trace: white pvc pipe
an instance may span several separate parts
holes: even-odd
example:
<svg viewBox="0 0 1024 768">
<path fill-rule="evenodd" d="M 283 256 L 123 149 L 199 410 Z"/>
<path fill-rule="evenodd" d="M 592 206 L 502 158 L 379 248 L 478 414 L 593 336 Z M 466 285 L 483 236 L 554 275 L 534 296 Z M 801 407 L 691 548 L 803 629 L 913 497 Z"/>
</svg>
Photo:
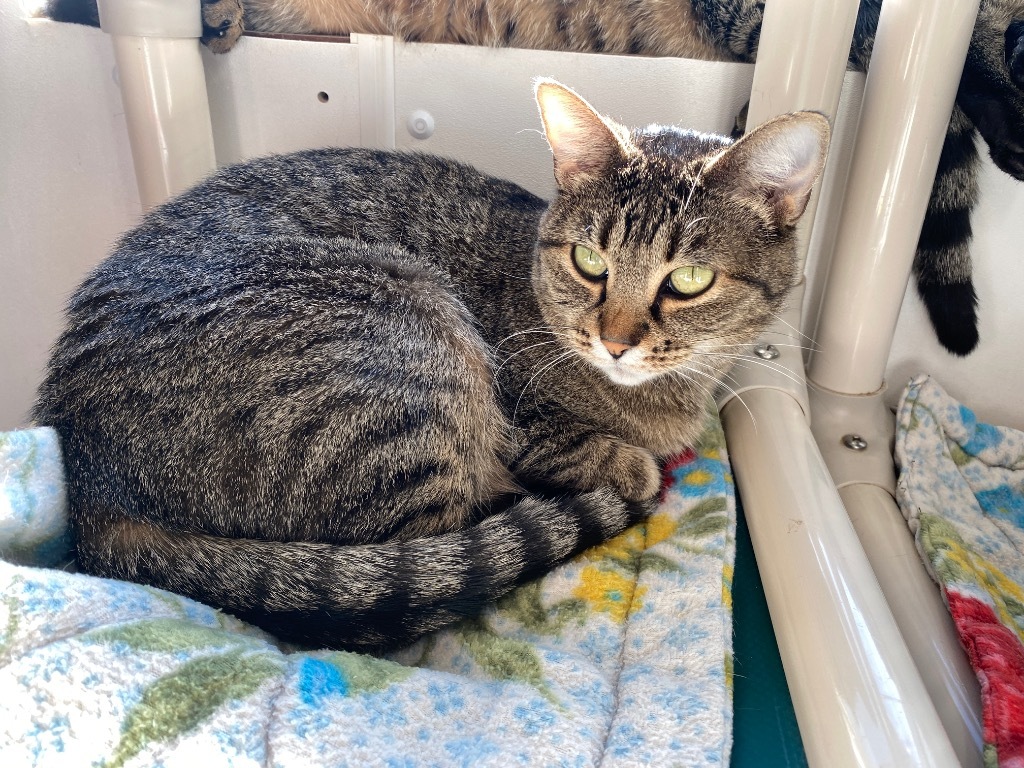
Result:
<svg viewBox="0 0 1024 768">
<path fill-rule="evenodd" d="M 924 569 L 912 535 L 893 497 L 879 486 L 865 484 L 856 484 L 839 488 L 839 493 L 903 637 L 917 664 L 922 679 L 962 766 L 968 768 L 982 765 L 983 734 L 981 721 L 979 684 L 960 643 L 951 617 L 942 600 L 938 587 Z"/>
<path fill-rule="evenodd" d="M 747 127 L 751 128 L 781 114 L 803 110 L 819 111 L 827 116 L 833 125 L 841 93 L 859 0 L 772 0 L 765 8 L 747 117 Z M 735 384 L 720 401 L 720 406 L 730 398 L 751 388 L 768 387 L 789 392 L 809 416 L 808 398 L 803 379 L 802 341 L 795 329 L 799 325 L 803 286 L 799 284 L 794 291 L 785 314 L 761 339 L 765 342 L 774 342 L 780 356 L 769 365 L 750 365 L 733 370 Z M 800 223 L 798 256 L 802 266 L 817 205 L 817 186 Z"/>
<path fill-rule="evenodd" d="M 722 411 L 728 445 L 805 750 L 811 766 L 871 768 L 960 765 L 896 624 L 796 401 L 775 389 L 747 391 L 742 400 L 732 399 Z"/>
<path fill-rule="evenodd" d="M 840 496 L 810 434 L 798 416 L 796 401 L 807 411 L 801 389 L 756 366 L 742 373 L 743 402 L 731 401 L 722 411 L 729 445 L 804 742 L 812 765 L 956 765 L 958 754 L 968 766 L 978 761 L 977 703 L 954 636 L 947 632 L 928 638 L 933 629 L 950 625 L 916 553 L 907 551 L 908 530 L 876 496 L 891 498 L 879 486 L 853 485 Z M 751 104 L 751 125 L 782 111 L 813 107 L 833 116 L 840 82 L 828 67 L 845 60 L 850 38 L 836 39 L 853 25 L 849 5 L 830 31 L 832 9 L 826 4 L 774 0 L 767 5 Z M 918 23 L 934 10 L 921 0 L 887 0 L 886 5 L 903 5 L 882 22 L 864 100 L 898 106 L 903 111 L 875 123 L 877 131 L 894 131 L 893 122 L 922 109 L 909 89 L 890 89 L 888 75 L 894 51 L 917 50 L 916 57 L 955 58 L 953 68 L 903 57 L 899 76 L 930 80 L 938 70 L 949 79 L 938 92 L 947 105 L 933 133 L 941 141 L 974 17 L 961 24 L 961 49 L 905 25 L 908 17 Z M 866 284 L 865 275 L 874 268 L 856 248 L 864 242 L 865 224 L 848 224 L 837 238 L 850 253 L 850 272 L 834 278 L 824 304 L 835 313 L 850 309 L 851 292 Z M 862 179 L 880 184 L 891 177 L 893 157 L 876 152 L 877 139 L 860 132 L 857 145 L 877 162 L 857 169 Z M 863 338 L 862 328 L 844 319 L 831 328 L 850 345 Z M 869 323 L 877 309 L 878 290 L 872 286 L 856 308 Z M 916 241 L 916 231 L 891 305 L 898 310 Z M 862 211 L 868 219 L 879 193 L 847 191 L 864 202 Z M 803 47 L 805 25 L 817 28 L 813 39 L 823 47 L 814 55 Z M 869 658 L 899 666 L 900 679 L 872 669 Z M 858 709 L 875 713 L 857 729 L 850 728 L 850 713 Z M 902 559 L 896 562 L 878 539 L 900 542 Z M 928 681 L 921 679 L 899 626 L 904 628 Z M 895 319 L 885 338 L 868 341 L 887 356 Z M 919 229 L 930 185 L 919 182 L 920 206 Z M 844 500 L 863 531 L 863 543 L 851 526 Z M 832 338 L 818 334 L 817 342 L 832 352 Z M 926 106 L 919 122 L 934 118 L 935 106 Z M 810 408 L 816 422 L 823 414 L 819 407 Z M 874 567 L 888 590 L 879 590 Z M 918 129 L 910 141 L 927 141 Z M 877 449 L 889 443 L 871 435 Z M 916 614 L 906 601 L 921 601 Z M 913 737 L 900 726 L 920 729 Z"/>
<path fill-rule="evenodd" d="M 979 684 L 963 650 L 952 619 L 937 586 L 924 567 L 913 536 L 894 499 L 896 481 L 892 450 L 895 429 L 894 418 L 880 395 L 859 396 L 843 395 L 811 388 L 812 432 L 887 602 L 958 757 L 965 767 L 981 765 L 983 743 Z M 852 433 L 863 439 L 857 450 L 851 450 L 843 439 Z"/>
<path fill-rule="evenodd" d="M 815 337 L 818 351 L 810 357 L 809 379 L 832 391 L 859 395 L 881 390 L 894 333 L 942 144 L 978 9 L 978 0 L 948 0 L 938 10 L 933 0 L 887 0 L 883 3 L 865 90 L 859 130 L 833 258 L 822 301 L 822 309 Z"/>
<path fill-rule="evenodd" d="M 112 38 L 140 200 L 145 210 L 184 190 L 215 169 L 214 147 L 204 72 L 198 39 L 201 33 L 200 4 L 194 0 L 99 0 L 101 26 Z"/>
<path fill-rule="evenodd" d="M 772 0 L 765 8 L 747 118 L 747 127 L 753 127 L 771 118 L 793 111 L 812 110 L 825 114 L 833 125 L 838 107 L 860 0 Z M 798 253 L 802 263 L 805 257 L 809 233 L 814 219 L 818 196 L 817 187 L 800 223 L 800 242 Z"/>
</svg>

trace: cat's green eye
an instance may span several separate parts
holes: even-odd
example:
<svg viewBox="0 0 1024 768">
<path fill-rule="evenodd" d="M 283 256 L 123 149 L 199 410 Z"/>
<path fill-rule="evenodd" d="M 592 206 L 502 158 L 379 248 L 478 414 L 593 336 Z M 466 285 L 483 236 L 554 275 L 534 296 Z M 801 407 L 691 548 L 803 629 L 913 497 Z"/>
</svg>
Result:
<svg viewBox="0 0 1024 768">
<path fill-rule="evenodd" d="M 598 253 L 591 249 L 580 245 L 574 245 L 572 252 L 574 262 L 578 270 L 586 277 L 593 279 L 597 279 L 606 276 L 608 271 L 605 261 Z"/>
<path fill-rule="evenodd" d="M 673 292 L 681 296 L 692 297 L 697 295 L 708 289 L 714 280 L 715 272 L 707 267 L 699 266 L 685 266 L 673 270 L 669 276 L 668 285 Z"/>
</svg>

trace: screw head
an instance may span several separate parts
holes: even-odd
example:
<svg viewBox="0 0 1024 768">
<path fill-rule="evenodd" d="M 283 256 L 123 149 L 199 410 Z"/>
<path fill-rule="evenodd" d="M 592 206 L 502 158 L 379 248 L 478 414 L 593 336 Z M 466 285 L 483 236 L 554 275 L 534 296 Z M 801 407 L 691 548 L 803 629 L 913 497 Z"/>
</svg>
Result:
<svg viewBox="0 0 1024 768">
<path fill-rule="evenodd" d="M 753 350 L 755 355 L 762 359 L 769 360 L 773 360 L 779 357 L 780 353 L 778 349 L 772 344 L 762 342 L 756 345 Z"/>
<path fill-rule="evenodd" d="M 848 434 L 842 437 L 842 442 L 845 447 L 851 450 L 858 451 L 865 451 L 868 447 L 868 443 L 864 438 L 859 435 L 853 434 Z"/>
<path fill-rule="evenodd" d="M 407 127 L 410 134 L 417 139 L 424 140 L 433 135 L 435 128 L 435 124 L 434 119 L 428 111 L 420 109 L 411 113 L 407 121 Z"/>
</svg>

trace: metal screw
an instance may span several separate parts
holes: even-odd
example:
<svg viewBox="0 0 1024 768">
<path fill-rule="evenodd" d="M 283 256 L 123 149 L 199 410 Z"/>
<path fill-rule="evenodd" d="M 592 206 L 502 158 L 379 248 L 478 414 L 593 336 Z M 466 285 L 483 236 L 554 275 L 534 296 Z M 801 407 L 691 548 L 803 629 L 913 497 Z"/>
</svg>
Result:
<svg viewBox="0 0 1024 768">
<path fill-rule="evenodd" d="M 842 442 L 845 447 L 851 450 L 858 451 L 865 451 L 868 447 L 868 442 L 861 436 L 854 434 L 848 434 L 842 437 Z"/>
<path fill-rule="evenodd" d="M 756 345 L 753 351 L 759 357 L 766 360 L 773 360 L 779 357 L 780 353 L 778 349 L 774 345 L 762 342 Z"/>
</svg>

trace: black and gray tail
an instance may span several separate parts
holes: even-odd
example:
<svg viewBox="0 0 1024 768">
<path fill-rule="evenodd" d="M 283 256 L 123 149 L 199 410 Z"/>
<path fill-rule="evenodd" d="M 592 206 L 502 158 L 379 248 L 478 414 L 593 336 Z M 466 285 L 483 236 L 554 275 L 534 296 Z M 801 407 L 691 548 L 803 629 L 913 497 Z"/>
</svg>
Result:
<svg viewBox="0 0 1024 768">
<path fill-rule="evenodd" d="M 54 21 L 83 24 L 96 27 L 100 26 L 98 11 L 96 0 L 47 0 L 41 11 L 41 15 Z"/>
<path fill-rule="evenodd" d="M 973 284 L 970 245 L 972 235 L 971 213 L 978 196 L 978 154 L 974 127 L 958 106 L 954 111 L 944 142 L 914 262 L 917 290 L 925 305 L 939 341 L 949 351 L 958 355 L 967 355 L 974 349 L 979 339 L 976 310 L 977 299 Z"/>
<path fill-rule="evenodd" d="M 105 553 L 78 552 L 86 570 L 154 585 L 205 601 L 265 629 L 280 638 L 313 646 L 377 651 L 408 644 L 427 633 L 474 614 L 515 587 L 539 577 L 559 563 L 615 535 L 647 515 L 650 505 L 625 502 L 613 491 L 596 491 L 573 496 L 546 498 L 528 495 L 469 529 L 401 542 L 354 546 L 234 539 L 168 530 L 149 523 L 133 521 L 114 525 L 102 539 L 112 548 Z"/>
</svg>

